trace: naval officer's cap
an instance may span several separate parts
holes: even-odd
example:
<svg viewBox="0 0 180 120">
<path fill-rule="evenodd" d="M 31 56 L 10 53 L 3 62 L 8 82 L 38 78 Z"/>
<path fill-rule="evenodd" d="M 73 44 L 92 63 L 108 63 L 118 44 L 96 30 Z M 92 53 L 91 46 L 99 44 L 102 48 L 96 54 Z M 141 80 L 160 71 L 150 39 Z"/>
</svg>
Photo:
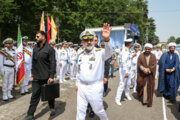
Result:
<svg viewBox="0 0 180 120">
<path fill-rule="evenodd" d="M 73 44 L 73 47 L 78 47 L 78 44 Z"/>
<path fill-rule="evenodd" d="M 73 45 L 73 43 L 72 42 L 68 42 L 69 45 Z"/>
<path fill-rule="evenodd" d="M 67 44 L 67 41 L 63 41 L 62 44 L 63 46 L 63 44 Z"/>
<path fill-rule="evenodd" d="M 10 44 L 14 43 L 14 40 L 11 38 L 6 38 L 3 42 L 3 44 Z"/>
<path fill-rule="evenodd" d="M 93 40 L 96 34 L 92 31 L 88 30 L 83 31 L 80 35 L 80 39 L 83 40 L 89 40 L 89 39 Z"/>
<path fill-rule="evenodd" d="M 131 38 L 127 38 L 129 39 L 124 40 L 124 42 L 129 43 L 133 41 L 133 39 Z"/>
<path fill-rule="evenodd" d="M 28 36 L 23 36 L 22 39 L 23 41 L 27 41 L 28 40 Z"/>
<path fill-rule="evenodd" d="M 140 48 L 142 46 L 138 43 L 134 43 L 134 48 Z"/>
</svg>

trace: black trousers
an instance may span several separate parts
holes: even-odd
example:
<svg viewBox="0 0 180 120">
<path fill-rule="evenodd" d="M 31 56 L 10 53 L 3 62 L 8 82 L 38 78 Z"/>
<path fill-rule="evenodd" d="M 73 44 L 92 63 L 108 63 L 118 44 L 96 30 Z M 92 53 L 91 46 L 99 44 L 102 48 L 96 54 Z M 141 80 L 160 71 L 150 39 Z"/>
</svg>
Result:
<svg viewBox="0 0 180 120">
<path fill-rule="evenodd" d="M 108 80 L 104 85 L 104 92 L 106 92 L 108 88 Z"/>
<path fill-rule="evenodd" d="M 40 100 L 41 92 L 41 87 L 42 85 L 47 83 L 47 80 L 33 80 L 32 83 L 32 94 L 30 104 L 29 109 L 27 114 L 30 115 L 34 115 L 34 113 L 36 110 L 38 104 Z M 55 100 L 54 99 L 49 101 L 48 102 L 50 109 L 54 109 Z"/>
</svg>

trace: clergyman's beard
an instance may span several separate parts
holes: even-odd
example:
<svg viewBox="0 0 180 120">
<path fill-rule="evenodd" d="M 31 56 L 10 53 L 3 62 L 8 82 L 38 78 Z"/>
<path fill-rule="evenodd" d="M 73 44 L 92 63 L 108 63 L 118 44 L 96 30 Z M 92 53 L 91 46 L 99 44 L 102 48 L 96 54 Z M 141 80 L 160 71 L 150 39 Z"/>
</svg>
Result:
<svg viewBox="0 0 180 120">
<path fill-rule="evenodd" d="M 146 57 L 147 56 L 150 55 L 150 52 L 145 52 Z"/>
<path fill-rule="evenodd" d="M 174 52 L 174 50 L 170 50 L 170 53 L 173 54 Z"/>
<path fill-rule="evenodd" d="M 91 46 L 85 46 L 85 48 L 86 50 L 91 51 L 94 47 L 94 45 L 89 45 Z"/>
</svg>

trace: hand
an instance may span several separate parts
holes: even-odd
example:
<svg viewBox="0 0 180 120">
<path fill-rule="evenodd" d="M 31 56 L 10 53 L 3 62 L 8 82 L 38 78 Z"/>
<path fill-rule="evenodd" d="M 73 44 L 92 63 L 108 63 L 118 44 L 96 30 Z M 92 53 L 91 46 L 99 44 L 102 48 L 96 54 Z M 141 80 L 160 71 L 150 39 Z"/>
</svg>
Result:
<svg viewBox="0 0 180 120">
<path fill-rule="evenodd" d="M 170 69 L 170 72 L 174 72 L 176 70 L 174 69 Z"/>
<path fill-rule="evenodd" d="M 54 79 L 50 78 L 48 80 L 48 84 L 54 82 Z"/>
<path fill-rule="evenodd" d="M 128 78 L 128 73 L 126 73 L 124 78 Z"/>
<path fill-rule="evenodd" d="M 60 66 L 62 66 L 62 63 L 59 63 Z"/>
<path fill-rule="evenodd" d="M 106 84 L 108 80 L 109 79 L 105 78 L 103 80 L 104 84 Z"/>
<path fill-rule="evenodd" d="M 32 79 L 34 76 L 32 73 L 31 75 Z"/>
<path fill-rule="evenodd" d="M 145 69 L 142 71 L 146 74 L 150 74 L 149 73 L 147 69 Z"/>
<path fill-rule="evenodd" d="M 5 72 L 4 69 L 1 69 L 1 74 L 3 77 Z"/>
<path fill-rule="evenodd" d="M 108 42 L 110 39 L 110 35 L 112 27 L 111 29 L 110 26 L 110 25 L 106 23 L 104 23 L 103 28 L 101 31 L 101 34 L 105 42 Z"/>
<path fill-rule="evenodd" d="M 136 54 L 137 53 L 133 54 L 133 57 L 137 56 L 136 55 Z"/>
<path fill-rule="evenodd" d="M 170 69 L 166 69 L 166 72 L 171 72 L 171 70 Z"/>
<path fill-rule="evenodd" d="M 75 86 L 75 90 L 77 93 L 78 90 L 78 86 Z"/>
</svg>

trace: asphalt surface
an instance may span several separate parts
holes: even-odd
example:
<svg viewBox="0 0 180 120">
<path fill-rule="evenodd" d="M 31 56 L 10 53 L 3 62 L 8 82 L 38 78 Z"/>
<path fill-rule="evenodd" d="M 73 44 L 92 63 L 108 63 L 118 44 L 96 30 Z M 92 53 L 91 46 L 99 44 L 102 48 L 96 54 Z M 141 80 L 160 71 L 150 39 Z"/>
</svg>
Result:
<svg viewBox="0 0 180 120">
<path fill-rule="evenodd" d="M 167 100 L 165 100 L 165 109 L 166 111 L 164 115 L 163 112 L 162 96 L 156 92 L 156 88 L 155 90 L 153 102 L 153 106 L 149 108 L 145 105 L 142 105 L 141 101 L 138 100 L 135 93 L 132 93 L 132 89 L 131 88 L 131 93 L 132 101 L 129 101 L 123 96 L 121 103 L 122 103 L 122 106 L 120 106 L 116 105 L 115 100 L 116 91 L 119 83 L 119 75 L 118 70 L 115 74 L 114 78 L 110 78 L 109 81 L 109 85 L 108 94 L 107 96 L 103 98 L 104 107 L 108 116 L 109 120 L 165 120 L 163 116 L 167 116 L 167 120 L 180 120 L 180 111 L 179 113 L 180 96 L 177 96 L 177 102 L 173 104 L 171 103 Z M 49 116 L 49 112 L 48 103 L 46 102 L 40 102 L 35 113 L 35 119 L 38 120 L 75 120 L 76 116 L 76 93 L 74 88 L 75 86 L 75 81 L 69 80 L 67 80 L 67 82 L 61 84 L 60 87 L 60 98 L 57 98 L 55 103 L 56 115 L 52 117 Z M 29 105 L 31 94 L 26 95 L 22 97 L 19 93 L 19 89 L 17 86 L 14 92 L 13 90 L 13 93 L 16 97 L 16 99 L 6 102 L 0 101 L 0 120 L 22 120 L 26 115 Z M 86 120 L 98 120 L 98 117 L 96 116 L 93 118 L 89 118 L 87 113 Z M 0 98 L 2 101 L 2 93 L 0 90 Z M 31 91 L 31 85 L 30 83 L 29 88 Z M 156 87 L 157 85 L 157 80 L 156 82 Z"/>
</svg>

